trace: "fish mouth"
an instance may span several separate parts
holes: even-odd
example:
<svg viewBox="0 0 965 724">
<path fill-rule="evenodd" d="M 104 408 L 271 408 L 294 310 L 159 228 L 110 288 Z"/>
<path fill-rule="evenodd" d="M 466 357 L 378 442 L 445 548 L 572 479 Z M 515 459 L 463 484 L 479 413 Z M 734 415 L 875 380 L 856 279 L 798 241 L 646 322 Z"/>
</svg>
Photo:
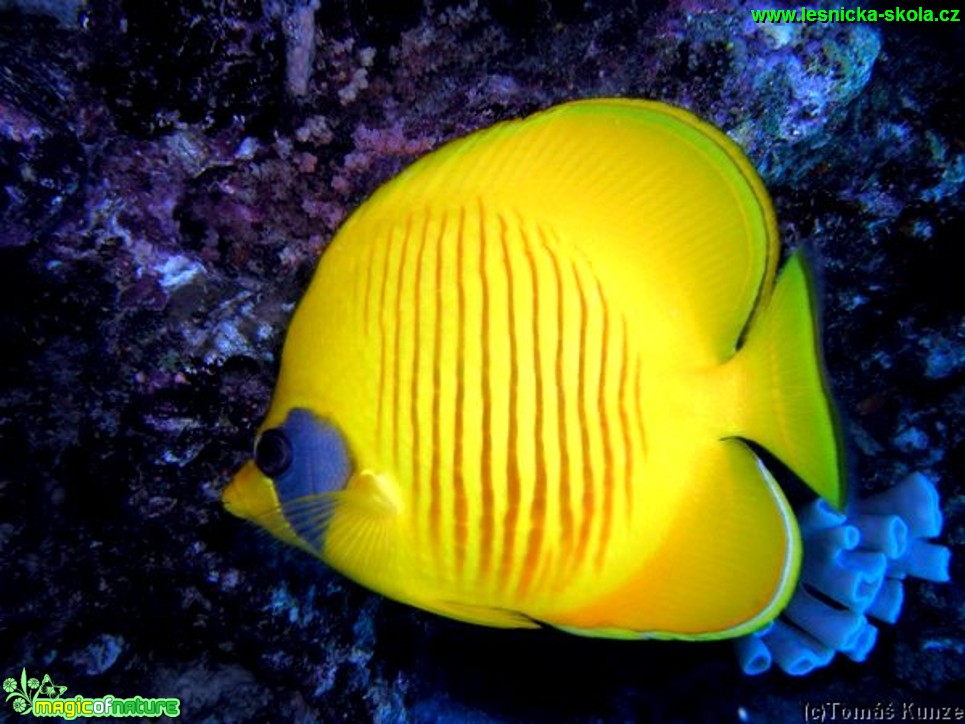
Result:
<svg viewBox="0 0 965 724">
<path fill-rule="evenodd" d="M 254 522 L 282 541 L 300 547 L 305 547 L 305 543 L 295 532 L 286 520 L 272 480 L 260 471 L 253 460 L 249 460 L 239 470 L 221 493 L 221 501 L 227 511 L 236 517 Z"/>
<path fill-rule="evenodd" d="M 264 478 L 251 460 L 242 466 L 222 492 L 221 499 L 226 510 L 233 515 L 246 519 L 258 518 L 257 510 L 265 511 L 277 506 L 277 500 L 272 506 L 271 493 L 265 489 L 271 487 L 270 481 Z"/>
</svg>

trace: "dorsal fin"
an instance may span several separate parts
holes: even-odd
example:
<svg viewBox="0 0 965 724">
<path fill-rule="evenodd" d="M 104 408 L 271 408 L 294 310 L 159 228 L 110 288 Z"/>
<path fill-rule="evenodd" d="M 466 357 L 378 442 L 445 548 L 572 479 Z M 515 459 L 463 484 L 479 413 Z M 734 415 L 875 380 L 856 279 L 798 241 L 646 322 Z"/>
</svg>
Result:
<svg viewBox="0 0 965 724">
<path fill-rule="evenodd" d="M 682 109 L 656 102 L 619 99 L 595 99 L 564 104 L 522 120 L 505 122 L 449 144 L 418 161 L 381 189 L 344 225 L 343 234 L 373 214 L 380 218 L 403 218 L 410 208 L 458 206 L 483 200 L 487 206 L 503 211 L 522 209 L 527 218 L 551 226 L 562 241 L 587 257 L 611 294 L 633 309 L 639 328 L 662 342 L 653 354 L 673 362 L 714 363 L 729 357 L 755 308 L 771 289 L 778 253 L 777 227 L 767 192 L 747 158 L 723 133 Z"/>
</svg>

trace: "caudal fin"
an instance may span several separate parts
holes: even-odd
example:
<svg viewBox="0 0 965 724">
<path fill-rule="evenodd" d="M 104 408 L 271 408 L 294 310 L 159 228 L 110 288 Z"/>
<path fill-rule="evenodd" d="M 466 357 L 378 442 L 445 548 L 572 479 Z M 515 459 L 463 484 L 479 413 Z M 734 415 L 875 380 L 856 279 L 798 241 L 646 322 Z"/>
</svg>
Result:
<svg viewBox="0 0 965 724">
<path fill-rule="evenodd" d="M 742 409 L 739 416 L 740 436 L 761 445 L 783 462 L 815 492 L 840 510 L 846 503 L 846 480 L 842 440 L 833 403 L 824 374 L 812 283 L 804 256 L 797 252 L 792 255 L 781 272 L 772 295 L 755 319 L 744 344 L 732 362 L 742 378 Z"/>
</svg>

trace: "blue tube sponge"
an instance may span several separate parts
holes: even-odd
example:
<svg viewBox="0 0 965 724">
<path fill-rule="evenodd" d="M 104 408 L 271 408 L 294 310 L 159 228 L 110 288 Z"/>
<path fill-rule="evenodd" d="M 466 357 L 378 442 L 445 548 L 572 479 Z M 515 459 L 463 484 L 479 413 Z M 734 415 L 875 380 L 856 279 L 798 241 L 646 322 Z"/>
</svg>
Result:
<svg viewBox="0 0 965 724">
<path fill-rule="evenodd" d="M 772 665 L 773 657 L 767 645 L 757 635 L 748 635 L 735 640 L 735 649 L 740 667 L 748 675 L 755 675 L 766 672 Z"/>
<path fill-rule="evenodd" d="M 792 675 L 799 676 L 807 674 L 830 663 L 835 653 L 833 649 L 825 646 L 803 630 L 779 620 L 769 634 L 761 639 L 771 652 L 774 660 L 782 670 Z"/>
<path fill-rule="evenodd" d="M 877 641 L 877 628 L 869 622 L 869 617 L 888 623 L 896 622 L 904 601 L 903 579 L 910 576 L 936 582 L 949 581 L 950 549 L 926 540 L 940 535 L 942 524 L 938 493 L 932 482 L 921 473 L 913 473 L 889 490 L 851 504 L 843 514 L 819 498 L 797 512 L 804 549 L 801 576 L 796 593 L 773 626 L 737 641 L 738 659 L 745 674 L 762 674 L 774 663 L 788 674 L 799 676 L 829 664 L 837 652 L 859 662 L 865 660 Z"/>
<path fill-rule="evenodd" d="M 901 579 L 908 575 L 935 582 L 949 582 L 949 574 L 950 550 L 943 546 L 930 543 L 920 539 L 912 539 L 905 554 L 899 558 L 889 563 L 888 572 L 890 577 Z"/>
<path fill-rule="evenodd" d="M 848 520 L 858 531 L 865 546 L 881 551 L 890 559 L 900 558 L 907 550 L 909 537 L 907 526 L 900 516 L 894 515 L 883 515 L 859 514 Z"/>
<path fill-rule="evenodd" d="M 871 607 L 866 611 L 867 615 L 887 623 L 895 623 L 899 617 L 904 597 L 904 588 L 901 581 L 889 578 L 884 581 L 883 585 Z"/>
<path fill-rule="evenodd" d="M 946 582 L 950 580 L 949 575 L 950 551 L 946 547 L 925 541 L 941 534 L 943 519 L 939 506 L 939 495 L 934 485 L 923 474 L 915 472 L 911 474 L 895 487 L 864 500 L 856 501 L 849 509 L 849 514 L 861 519 L 878 516 L 879 520 L 890 514 L 898 515 L 907 528 L 908 543 L 889 560 L 887 574 L 889 578 L 902 579 L 906 576 L 916 577 L 935 582 Z"/>
<path fill-rule="evenodd" d="M 865 513 L 877 515 L 899 515 L 908 527 L 909 535 L 916 538 L 936 538 L 941 532 L 943 520 L 939 505 L 939 496 L 937 490 L 931 481 L 921 473 L 916 472 L 909 475 L 897 485 L 890 489 L 863 500 L 856 501 L 848 507 L 848 515 Z"/>
<path fill-rule="evenodd" d="M 808 592 L 806 588 L 801 588 L 784 611 L 785 618 L 813 636 L 826 647 L 836 650 L 843 650 L 852 648 L 866 623 L 865 617 L 851 610 L 834 607 L 825 603 Z"/>
</svg>

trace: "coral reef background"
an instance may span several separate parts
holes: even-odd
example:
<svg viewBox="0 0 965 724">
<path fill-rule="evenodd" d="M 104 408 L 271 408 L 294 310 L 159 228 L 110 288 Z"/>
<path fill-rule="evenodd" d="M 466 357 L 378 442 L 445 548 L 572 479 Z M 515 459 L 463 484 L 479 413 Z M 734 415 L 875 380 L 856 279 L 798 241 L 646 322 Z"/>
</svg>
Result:
<svg viewBox="0 0 965 724">
<path fill-rule="evenodd" d="M 380 721 L 799 720 L 806 706 L 837 702 L 869 707 L 963 703 L 965 695 L 965 291 L 961 277 L 965 38 L 961 23 L 754 24 L 749 1 L 679 0 L 663 3 L 604 0 L 405 0 L 383 4 L 361 0 L 89 0 L 41 2 L 3 0 L 0 4 L 0 609 L 0 677 L 47 672 L 72 695 L 179 696 L 186 720 Z M 286 322 L 333 230 L 369 193 L 419 155 L 449 138 L 571 98 L 603 95 L 650 97 L 681 104 L 721 126 L 746 149 L 772 191 L 786 248 L 805 245 L 820 269 L 827 364 L 849 437 L 855 489 L 880 490 L 917 470 L 942 491 L 953 584 L 910 584 L 904 614 L 896 626 L 885 627 L 868 664 L 841 661 L 809 678 L 742 677 L 727 644 L 628 643 L 585 640 L 552 632 L 503 632 L 465 626 L 400 606 L 363 591 L 296 550 L 275 543 L 222 512 L 217 493 L 247 454 L 274 381 Z"/>
</svg>

